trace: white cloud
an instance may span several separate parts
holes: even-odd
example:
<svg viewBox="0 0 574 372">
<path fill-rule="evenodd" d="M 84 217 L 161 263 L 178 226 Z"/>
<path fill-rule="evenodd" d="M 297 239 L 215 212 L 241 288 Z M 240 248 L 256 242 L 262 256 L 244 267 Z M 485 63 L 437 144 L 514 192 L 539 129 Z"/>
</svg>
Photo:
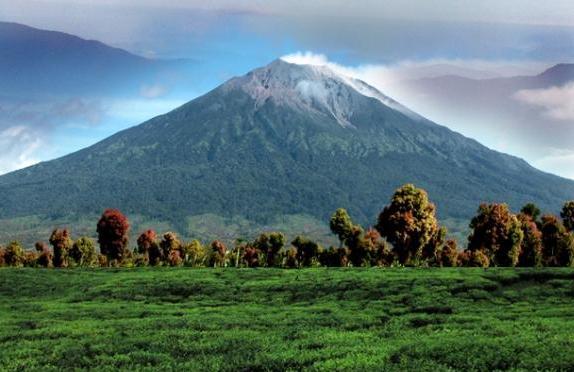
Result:
<svg viewBox="0 0 574 372">
<path fill-rule="evenodd" d="M 553 119 L 569 121 L 574 121 L 574 82 L 560 87 L 554 87 L 543 89 L 522 90 L 517 92 L 514 96 L 514 98 L 522 102 L 538 107 L 542 107 L 544 110 L 544 114 Z"/>
<path fill-rule="evenodd" d="M 2 148 L 0 155 L 0 174 L 5 173 L 32 165 L 39 161 L 35 155 L 37 151 L 42 145 L 42 139 L 31 130 L 24 126 L 15 126 L 4 129 L 0 133 L 0 148 Z"/>
</svg>

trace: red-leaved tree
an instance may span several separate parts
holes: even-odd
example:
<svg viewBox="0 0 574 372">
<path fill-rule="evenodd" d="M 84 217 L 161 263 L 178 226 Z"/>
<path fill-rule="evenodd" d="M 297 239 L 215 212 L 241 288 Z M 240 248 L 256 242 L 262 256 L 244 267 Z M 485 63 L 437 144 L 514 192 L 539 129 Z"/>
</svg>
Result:
<svg viewBox="0 0 574 372">
<path fill-rule="evenodd" d="M 113 260 L 121 262 L 127 252 L 128 238 L 128 234 L 130 226 L 127 217 L 122 214 L 118 209 L 106 209 L 97 224 L 98 242 L 100 245 L 100 252 L 107 257 L 109 262 Z"/>
</svg>

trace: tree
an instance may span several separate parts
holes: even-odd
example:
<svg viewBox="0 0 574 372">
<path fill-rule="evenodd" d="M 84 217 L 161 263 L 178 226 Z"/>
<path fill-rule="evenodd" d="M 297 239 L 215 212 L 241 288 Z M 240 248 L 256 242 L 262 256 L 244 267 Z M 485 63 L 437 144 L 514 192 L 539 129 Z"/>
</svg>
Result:
<svg viewBox="0 0 574 372">
<path fill-rule="evenodd" d="M 127 218 L 118 209 L 106 209 L 97 224 L 98 242 L 100 246 L 100 252 L 107 257 L 109 263 L 113 261 L 121 262 L 125 258 L 128 242 L 128 234 L 130 226 Z"/>
<path fill-rule="evenodd" d="M 137 240 L 137 253 L 143 255 L 143 260 L 148 262 L 154 266 L 161 262 L 162 256 L 161 251 L 158 245 L 156 232 L 152 229 L 148 229 L 140 234 Z"/>
<path fill-rule="evenodd" d="M 35 248 L 38 253 L 37 264 L 41 267 L 46 267 L 44 268 L 50 267 L 52 266 L 53 256 L 48 246 L 45 242 L 39 241 L 35 243 Z"/>
<path fill-rule="evenodd" d="M 261 252 L 265 255 L 266 263 L 269 268 L 275 266 L 276 257 L 280 250 L 284 247 L 285 241 L 285 236 L 280 232 L 272 232 L 268 234 L 264 233 L 260 234 L 258 238 L 251 244 L 251 247 L 256 249 Z M 255 252 L 251 252 L 248 254 L 252 254 Z"/>
<path fill-rule="evenodd" d="M 338 208 L 332 216 L 330 220 L 330 228 L 332 232 L 338 236 L 340 243 L 341 248 L 345 242 L 351 235 L 354 226 L 352 221 L 346 210 L 342 208 Z"/>
<path fill-rule="evenodd" d="M 7 246 L 4 253 L 4 261 L 7 266 L 16 267 L 20 267 L 24 265 L 25 259 L 25 253 L 23 248 L 19 241 L 11 241 Z"/>
<path fill-rule="evenodd" d="M 61 268 L 68 266 L 68 254 L 70 249 L 72 245 L 72 240 L 69 233 L 68 229 L 54 229 L 50 237 L 49 242 L 53 248 L 53 266 Z"/>
<path fill-rule="evenodd" d="M 225 262 L 227 249 L 226 245 L 222 242 L 218 240 L 214 240 L 211 244 L 212 255 L 211 260 L 213 267 L 219 266 L 221 267 L 225 266 Z"/>
<path fill-rule="evenodd" d="M 542 251 L 542 258 L 544 266 L 560 266 L 560 251 L 562 246 L 561 242 L 567 232 L 564 226 L 556 216 L 552 215 L 543 215 L 541 219 L 541 227 L 543 248 Z"/>
<path fill-rule="evenodd" d="M 311 266 L 313 261 L 317 257 L 321 250 L 319 245 L 315 242 L 301 236 L 297 236 L 291 243 L 296 249 L 296 258 L 298 265 L 305 267 Z"/>
<path fill-rule="evenodd" d="M 180 259 L 182 259 L 181 248 L 182 250 L 181 243 L 176 234 L 172 232 L 168 232 L 163 235 L 163 238 L 160 243 L 160 249 L 161 247 L 163 257 L 168 258 L 168 261 L 172 261 L 169 258 L 172 251 L 178 251 Z"/>
<path fill-rule="evenodd" d="M 481 204 L 478 209 L 477 215 L 471 220 L 470 227 L 472 231 L 469 237 L 469 242 L 468 249 L 472 252 L 482 251 L 488 258 L 490 264 L 501 266 L 515 266 L 518 262 L 523 235 L 520 223 L 515 215 L 510 212 L 506 204 L 494 204 Z"/>
<path fill-rule="evenodd" d="M 259 265 L 259 249 L 250 244 L 247 244 L 244 249 L 243 252 L 243 257 L 242 255 L 243 260 L 247 266 L 248 267 L 258 267 Z"/>
<path fill-rule="evenodd" d="M 422 189 L 417 188 L 411 184 L 407 184 L 396 190 L 392 198 L 390 205 L 386 206 L 380 214 L 378 220 L 376 227 L 380 234 L 392 244 L 400 263 L 407 264 L 417 261 L 422 257 L 423 248 L 428 244 L 439 231 L 438 222 L 435 215 L 435 205 L 429 201 L 427 193 Z"/>
<path fill-rule="evenodd" d="M 518 262 L 518 266 L 527 267 L 537 267 L 542 265 L 542 234 L 535 221 L 533 215 L 522 213 L 517 216 L 520 221 L 523 234 L 523 238 L 520 251 L 521 251 Z"/>
<path fill-rule="evenodd" d="M 83 267 L 90 267 L 94 265 L 97 259 L 97 254 L 94 241 L 88 237 L 80 237 L 73 243 L 72 247 L 69 252 L 69 256 L 78 266 Z"/>
<path fill-rule="evenodd" d="M 538 217 L 540 216 L 541 212 L 541 210 L 533 203 L 526 203 L 528 204 L 524 205 L 520 212 L 523 215 L 529 216 L 534 222 L 538 221 Z"/>
<path fill-rule="evenodd" d="M 193 240 L 189 243 L 184 245 L 184 249 L 186 258 L 186 262 L 187 262 L 193 267 L 200 266 L 204 264 L 207 255 L 204 247 L 199 240 Z"/>
<path fill-rule="evenodd" d="M 458 253 L 459 255 L 457 243 L 454 239 L 448 239 L 444 244 L 441 249 L 438 256 L 438 264 L 442 267 L 454 267 L 458 266 Z"/>
<path fill-rule="evenodd" d="M 562 219 L 563 223 L 565 227 L 568 231 L 574 231 L 574 200 L 572 200 L 565 203 L 561 211 L 560 215 Z"/>
</svg>

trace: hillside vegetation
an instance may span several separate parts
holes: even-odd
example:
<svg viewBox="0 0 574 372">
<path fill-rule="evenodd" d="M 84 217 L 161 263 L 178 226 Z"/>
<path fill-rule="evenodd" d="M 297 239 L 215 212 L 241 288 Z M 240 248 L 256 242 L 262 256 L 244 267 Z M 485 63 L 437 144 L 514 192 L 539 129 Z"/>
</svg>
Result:
<svg viewBox="0 0 574 372">
<path fill-rule="evenodd" d="M 574 364 L 574 293 L 572 269 L 324 269 L 283 270 L 273 269 L 174 269 L 154 268 L 91 270 L 41 270 L 4 268 L 0 273 L 0 369 L 10 371 L 26 369 L 47 371 L 78 368 L 100 370 L 126 369 L 155 371 L 159 369 L 200 370 L 344 370 L 412 370 L 443 371 L 455 369 L 468 371 L 515 370 L 569 370 Z"/>
</svg>

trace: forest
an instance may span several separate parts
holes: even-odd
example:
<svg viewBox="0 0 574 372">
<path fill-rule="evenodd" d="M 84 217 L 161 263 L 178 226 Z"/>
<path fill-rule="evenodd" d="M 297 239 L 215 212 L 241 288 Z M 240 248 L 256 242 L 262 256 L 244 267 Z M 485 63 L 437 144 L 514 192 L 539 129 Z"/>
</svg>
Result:
<svg viewBox="0 0 574 372">
<path fill-rule="evenodd" d="M 533 203 L 527 204 L 515 215 L 505 203 L 481 204 L 469 224 L 470 232 L 466 246 L 460 248 L 456 240 L 448 237 L 448 229 L 441 227 L 436 215 L 436 207 L 430 200 L 426 191 L 411 184 L 406 184 L 395 191 L 388 205 L 381 211 L 375 224 L 366 229 L 353 221 L 345 209 L 337 209 L 329 220 L 329 227 L 341 243 L 337 246 L 324 247 L 319 243 L 303 236 L 296 236 L 290 243 L 282 232 L 263 232 L 253 240 L 237 239 L 231 248 L 219 239 L 206 244 L 197 240 L 182 242 L 174 232 L 157 233 L 151 228 L 139 234 L 134 248 L 130 248 L 129 236 L 130 226 L 128 218 L 118 209 L 108 209 L 104 211 L 96 226 L 98 248 L 92 238 L 83 236 L 73 240 L 71 231 L 65 228 L 54 229 L 47 242 L 38 241 L 33 250 L 24 248 L 20 242 L 13 241 L 0 248 L 0 265 L 11 267 L 41 267 L 45 268 L 94 267 L 186 266 L 191 267 L 277 267 L 290 268 L 313 267 L 484 267 L 574 267 L 574 201 L 565 202 L 559 216 L 548 214 L 541 215 L 540 209 Z"/>
</svg>

